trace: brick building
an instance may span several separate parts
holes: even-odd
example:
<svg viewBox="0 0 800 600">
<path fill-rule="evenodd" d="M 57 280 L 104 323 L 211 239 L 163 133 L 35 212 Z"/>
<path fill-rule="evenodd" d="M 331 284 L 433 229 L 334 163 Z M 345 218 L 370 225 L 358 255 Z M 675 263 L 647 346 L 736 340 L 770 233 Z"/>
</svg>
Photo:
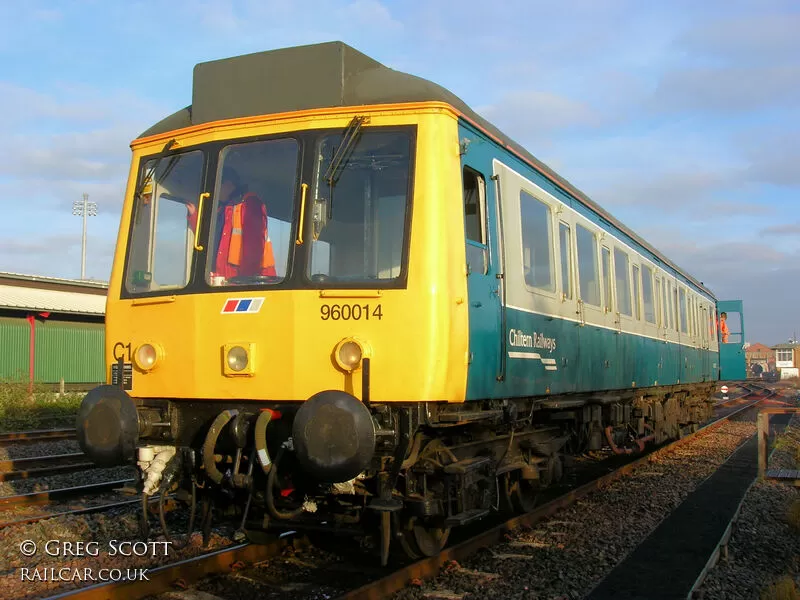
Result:
<svg viewBox="0 0 800 600">
<path fill-rule="evenodd" d="M 745 350 L 747 372 L 749 376 L 756 375 L 759 373 L 768 373 L 775 370 L 775 351 L 763 344 L 759 343 L 752 343 Z"/>
</svg>

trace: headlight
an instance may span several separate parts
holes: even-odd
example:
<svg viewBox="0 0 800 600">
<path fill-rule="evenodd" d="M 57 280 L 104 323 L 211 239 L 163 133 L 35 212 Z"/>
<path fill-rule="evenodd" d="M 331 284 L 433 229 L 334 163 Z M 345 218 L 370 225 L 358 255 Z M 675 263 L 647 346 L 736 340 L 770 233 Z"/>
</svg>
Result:
<svg viewBox="0 0 800 600">
<path fill-rule="evenodd" d="M 351 372 L 360 368 L 362 359 L 369 356 L 369 348 L 362 342 L 354 338 L 347 338 L 340 341 L 334 349 L 334 359 L 339 368 L 347 372 Z"/>
<path fill-rule="evenodd" d="M 144 343 L 137 348 L 134 354 L 134 360 L 138 368 L 143 371 L 148 371 L 153 369 L 158 363 L 160 358 L 163 353 L 160 348 L 156 345 L 148 343 Z"/>
<path fill-rule="evenodd" d="M 227 357 L 227 362 L 228 366 L 232 371 L 239 372 L 243 371 L 248 365 L 249 359 L 247 350 L 241 346 L 234 346 L 228 350 Z"/>
</svg>

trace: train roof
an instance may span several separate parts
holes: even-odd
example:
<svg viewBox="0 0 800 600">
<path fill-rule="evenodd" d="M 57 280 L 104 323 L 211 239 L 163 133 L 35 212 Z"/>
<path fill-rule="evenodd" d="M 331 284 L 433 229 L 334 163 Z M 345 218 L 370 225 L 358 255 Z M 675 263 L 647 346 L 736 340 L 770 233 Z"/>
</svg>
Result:
<svg viewBox="0 0 800 600">
<path fill-rule="evenodd" d="M 214 121 L 319 108 L 435 101 L 447 103 L 548 177 L 566 191 L 712 297 L 713 293 L 700 282 L 692 277 L 583 193 L 513 140 L 475 112 L 463 101 L 444 87 L 422 78 L 389 68 L 344 43 L 338 41 L 286 48 L 200 63 L 194 66 L 192 104 L 160 121 L 141 134 L 141 138 Z"/>
</svg>

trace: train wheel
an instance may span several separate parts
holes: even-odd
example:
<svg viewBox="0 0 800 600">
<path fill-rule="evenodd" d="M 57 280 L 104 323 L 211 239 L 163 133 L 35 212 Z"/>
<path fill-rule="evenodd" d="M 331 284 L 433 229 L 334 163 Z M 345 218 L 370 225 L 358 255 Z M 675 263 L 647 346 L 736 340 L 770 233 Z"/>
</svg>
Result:
<svg viewBox="0 0 800 600">
<path fill-rule="evenodd" d="M 512 513 L 526 513 L 531 511 L 536 507 L 537 484 L 530 480 L 522 479 L 520 471 L 514 471 L 506 474 L 504 478 L 505 485 L 503 486 L 506 506 Z"/>
<path fill-rule="evenodd" d="M 439 553 L 445 546 L 449 537 L 451 529 L 449 528 L 428 527 L 417 524 L 417 517 L 410 517 L 402 521 L 401 534 L 399 537 L 400 544 L 403 550 L 408 557 L 415 560 L 424 557 L 433 556 Z"/>
<path fill-rule="evenodd" d="M 548 458 L 545 469 L 541 471 L 540 478 L 541 476 L 541 482 L 543 486 L 548 486 L 561 480 L 563 476 L 563 465 L 559 456 L 555 454 Z"/>
</svg>

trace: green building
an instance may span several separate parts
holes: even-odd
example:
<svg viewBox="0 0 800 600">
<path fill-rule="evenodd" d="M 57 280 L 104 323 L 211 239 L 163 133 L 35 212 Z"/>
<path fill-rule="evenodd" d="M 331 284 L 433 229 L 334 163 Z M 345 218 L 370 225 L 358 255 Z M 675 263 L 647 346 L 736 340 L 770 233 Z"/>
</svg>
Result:
<svg viewBox="0 0 800 600">
<path fill-rule="evenodd" d="M 93 384 L 105 381 L 104 338 L 104 324 L 107 284 L 103 282 L 45 277 L 0 272 L 0 380 L 18 380 L 57 385 L 62 379 L 67 384 Z"/>
</svg>

